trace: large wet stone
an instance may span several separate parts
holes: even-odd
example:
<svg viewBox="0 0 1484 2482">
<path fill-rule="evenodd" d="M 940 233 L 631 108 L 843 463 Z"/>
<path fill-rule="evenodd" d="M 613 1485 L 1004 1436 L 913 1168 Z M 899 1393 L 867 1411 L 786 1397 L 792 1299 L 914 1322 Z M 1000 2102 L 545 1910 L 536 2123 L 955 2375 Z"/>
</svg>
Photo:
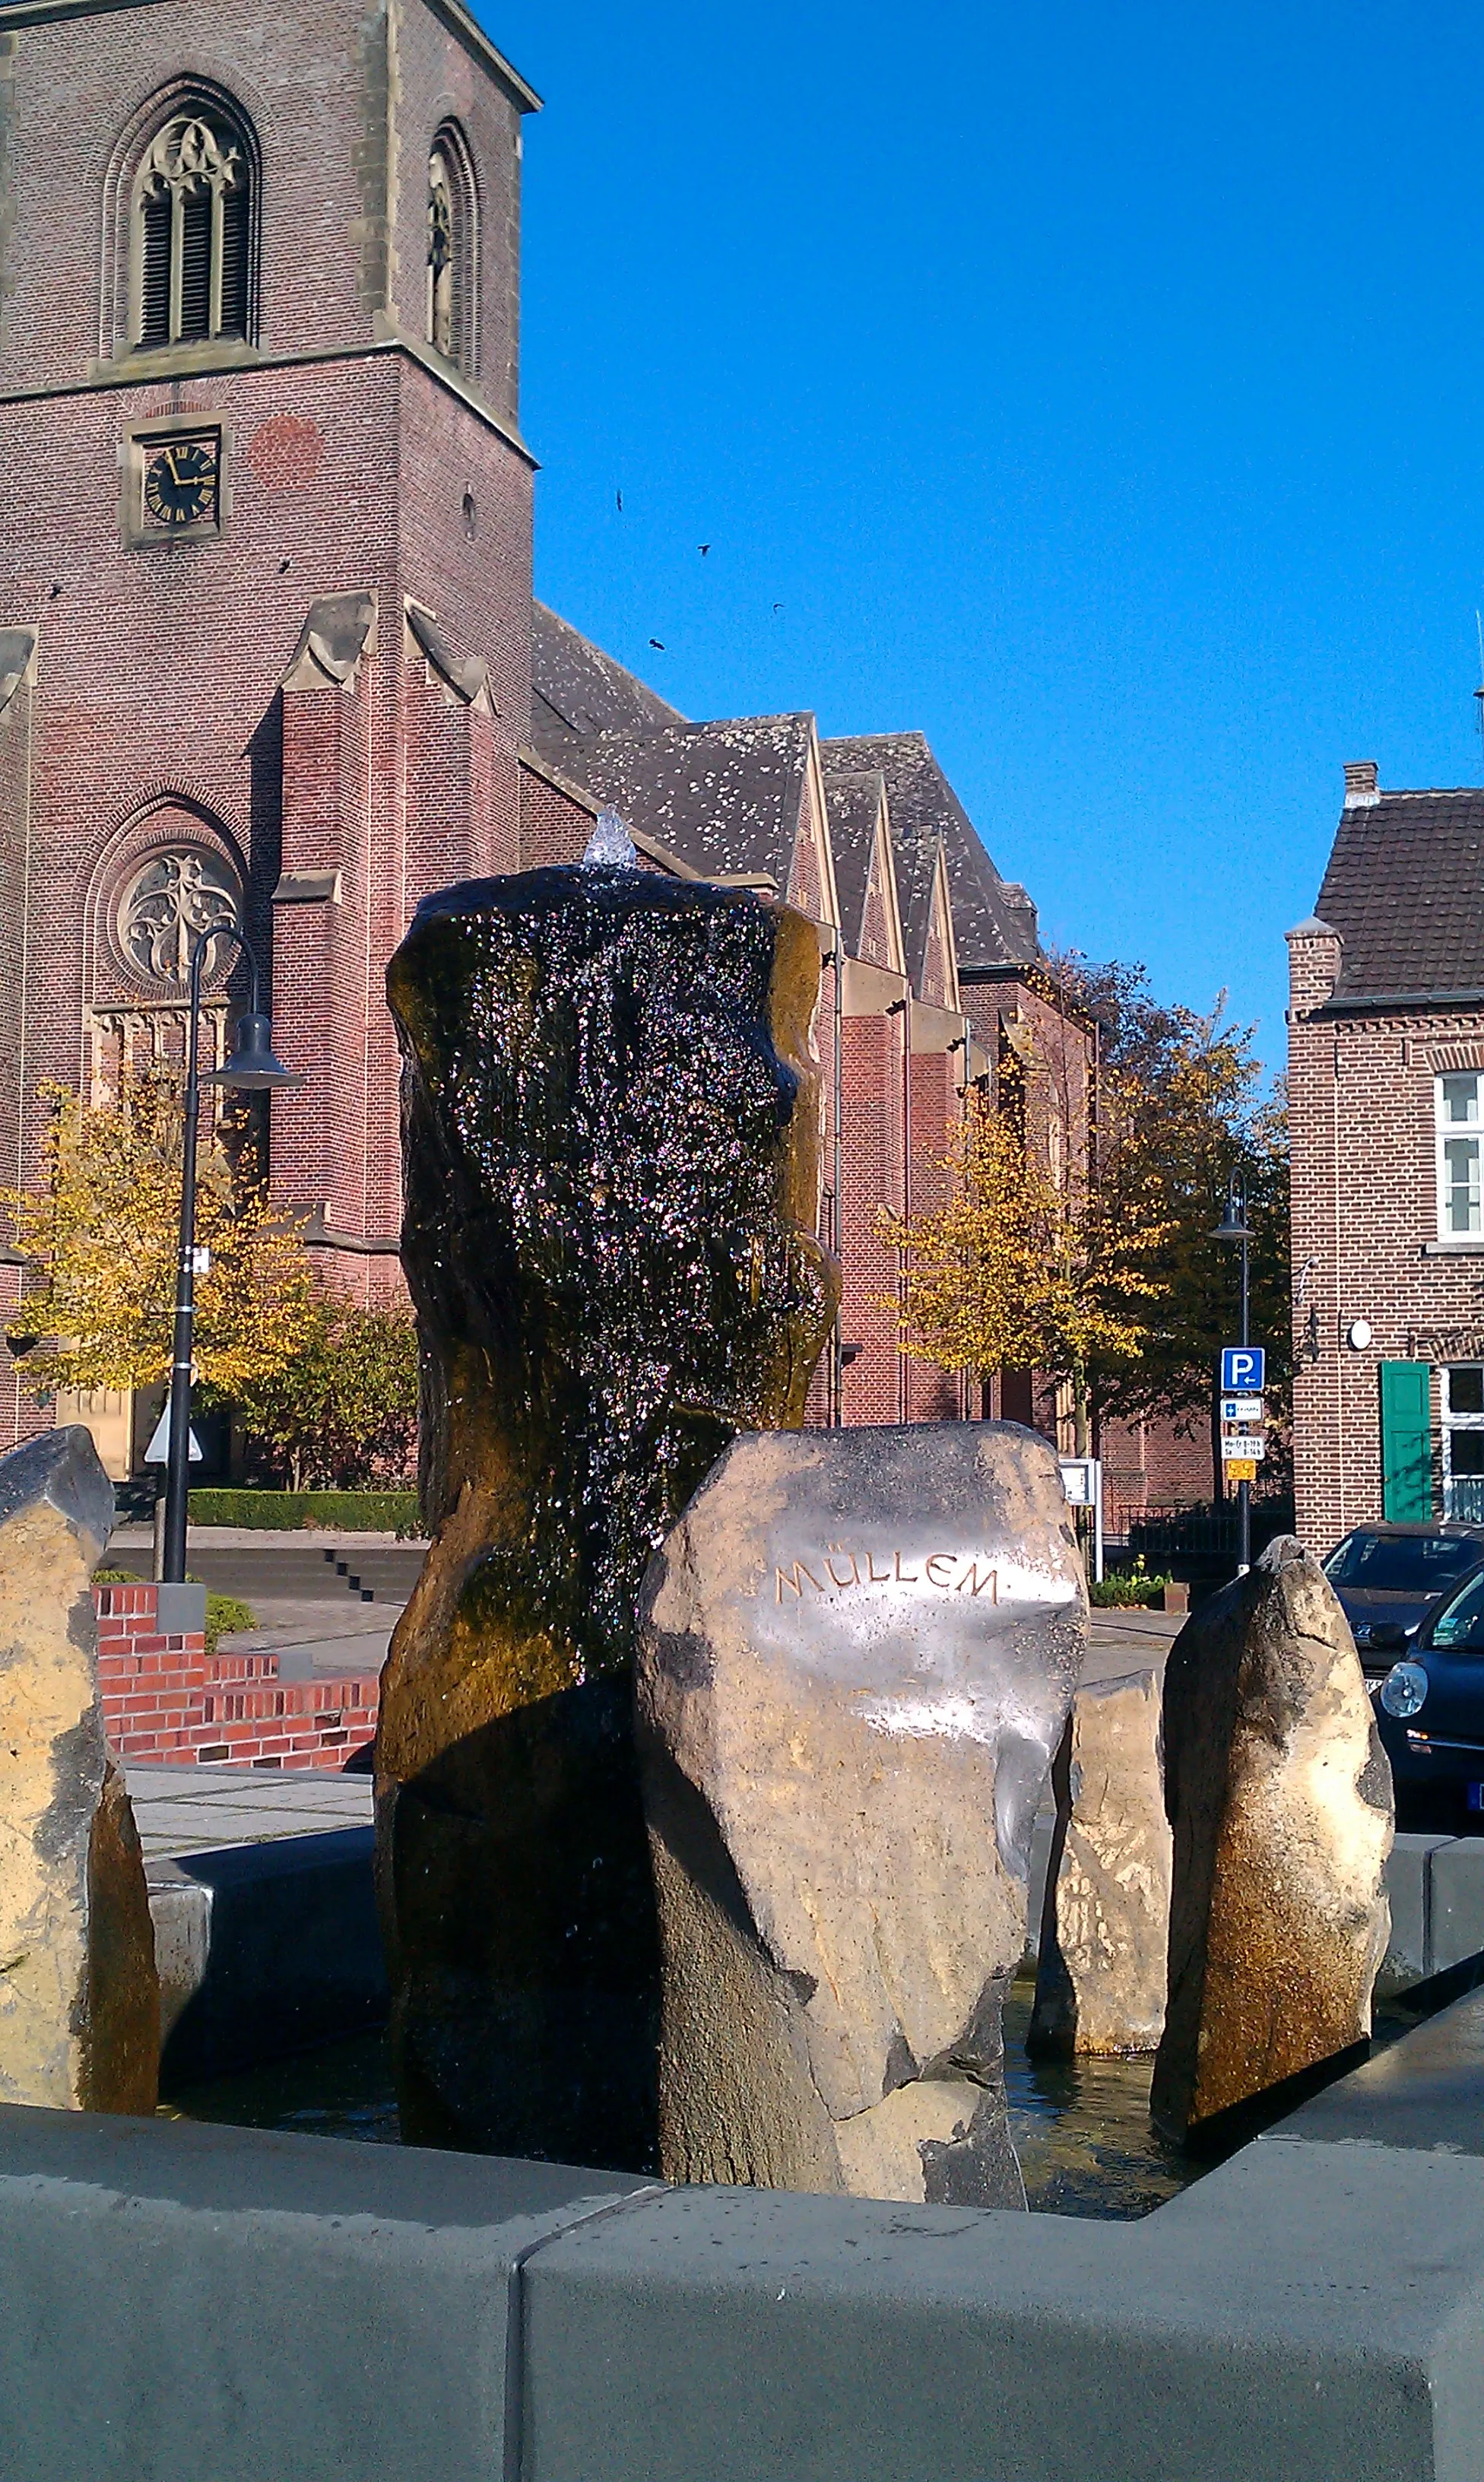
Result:
<svg viewBox="0 0 1484 2482">
<path fill-rule="evenodd" d="M 1052 1774 L 1056 1811 L 1039 1935 L 1036 1991 L 1027 2047 L 1045 2057 L 1123 2055 L 1155 2050 L 1164 2025 L 1173 1841 L 1165 1812 L 1161 1758 L 1159 1683 L 1154 1672 L 1144 1671 L 1080 1687 Z"/>
<path fill-rule="evenodd" d="M 0 1460 L 0 2101 L 145 2114 L 156 2107 L 160 2010 L 143 1862 L 127 1793 L 105 1741 L 91 1577 L 113 1528 L 114 1493 L 86 1428 L 56 1429 Z"/>
<path fill-rule="evenodd" d="M 617 868 L 553 869 L 457 888 L 424 905 L 388 975 L 404 1058 L 406 1196 L 404 1253 L 425 1345 L 424 1502 L 435 1540 L 384 1672 L 377 1753 L 378 1878 L 392 1978 L 393 2035 L 404 2132 L 409 2139 L 638 2169 L 654 2160 L 659 1949 L 631 1723 L 636 1608 L 646 1559 L 737 1431 L 796 1421 L 833 1309 L 835 1273 L 817 1243 L 820 1096 L 811 1030 L 819 990 L 819 943 L 802 916 L 752 894 Z"/>
<path fill-rule="evenodd" d="M 1193 1614 L 1174 1645 L 1165 1673 L 1163 1725 L 1167 1809 L 1175 1835 L 1167 2022 L 1156 2063 L 1152 2104 L 1159 2126 L 1175 2136 L 1369 2035 L 1372 1989 L 1390 1932 L 1383 1870 L 1393 1838 L 1393 1786 L 1356 1651 L 1339 1600 L 1315 1560 L 1290 1538 L 1279 1538 L 1249 1571 Z"/>
<path fill-rule="evenodd" d="M 1015 1425 L 949 1425 L 756 1436 L 734 1444 L 664 1545 L 646 1586 L 638 1709 L 664 1951 L 661 2111 L 663 2170 L 674 2179 L 755 2182 L 911 2199 L 1024 2203 L 1004 2113 L 1001 2015 L 1003 1991 L 1024 1951 L 1030 1829 L 1081 1663 L 1086 1602 L 1054 1452 Z"/>
</svg>

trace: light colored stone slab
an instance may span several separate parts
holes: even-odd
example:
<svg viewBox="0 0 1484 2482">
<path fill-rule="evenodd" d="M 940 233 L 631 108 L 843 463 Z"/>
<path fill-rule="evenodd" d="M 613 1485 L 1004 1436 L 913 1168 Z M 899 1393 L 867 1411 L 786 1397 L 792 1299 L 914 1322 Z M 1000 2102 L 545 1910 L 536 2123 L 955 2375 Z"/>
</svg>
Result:
<svg viewBox="0 0 1484 2482">
<path fill-rule="evenodd" d="M 159 1999 L 143 1861 L 128 1796 L 105 1741 L 91 1578 L 112 1526 L 114 1495 L 87 1430 L 75 1425 L 48 1433 L 0 1460 L 0 2101 L 143 2113 L 154 2110 L 159 2066 Z"/>
<path fill-rule="evenodd" d="M 834 2135 L 846 2190 L 856 2196 L 907 2203 L 922 2203 L 929 2177 L 927 2162 L 935 2147 L 963 2147 L 985 2098 L 985 2090 L 963 2079 L 931 2080 L 916 2078 L 870 2109 L 834 2126 Z"/>
<path fill-rule="evenodd" d="M 1039 1944 L 1036 1999 L 1028 2037 L 1031 2050 L 1052 2056 L 1130 2054 L 1156 2049 L 1164 2025 L 1172 1851 L 1162 1788 L 1159 1677 L 1151 1670 L 1085 1685 L 1076 1694 L 1066 1738 L 1052 1770 L 1057 1811 Z"/>
<path fill-rule="evenodd" d="M 1054 1452 L 1016 1425 L 947 1425 L 747 1437 L 718 1464 L 652 1564 L 642 1612 L 638 1711 L 664 1951 L 661 2111 L 663 2166 L 671 2178 L 778 2180 L 779 2126 L 809 2133 L 788 2185 L 831 2187 L 832 2126 L 855 2120 L 915 2078 L 968 2076 L 1002 2097 L 1001 1995 L 1024 1951 L 1031 1828 L 1082 1657 L 1085 1591 Z M 999 2162 L 1018 2193 L 1018 2172 L 981 2107 L 971 2139 L 934 2158 L 935 2194 L 985 2200 L 986 2162 Z M 747 2041 L 728 2041 L 713 2001 L 722 1956 L 734 1999 Z"/>
</svg>

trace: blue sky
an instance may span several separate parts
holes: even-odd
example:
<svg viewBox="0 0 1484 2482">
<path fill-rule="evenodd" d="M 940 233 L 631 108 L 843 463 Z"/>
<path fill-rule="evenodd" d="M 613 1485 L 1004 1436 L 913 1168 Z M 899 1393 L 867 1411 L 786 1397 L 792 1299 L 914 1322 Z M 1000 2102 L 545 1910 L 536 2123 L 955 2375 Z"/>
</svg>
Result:
<svg viewBox="0 0 1484 2482">
<path fill-rule="evenodd" d="M 523 424 L 538 457 L 537 591 L 693 716 L 813 707 L 823 730 L 925 729 L 1004 874 L 1029 885 L 1050 940 L 1148 964 L 1160 995 L 1205 1006 L 1222 985 L 1282 1065 L 1286 928 L 1312 909 L 1338 813 L 1344 759 L 1372 756 L 1393 785 L 1479 781 L 1475 614 L 1484 587 L 1484 16 L 1457 5 L 1125 7 L 756 0 L 747 11 L 571 0 L 479 0 L 482 22 L 547 101 L 527 128 Z"/>
</svg>

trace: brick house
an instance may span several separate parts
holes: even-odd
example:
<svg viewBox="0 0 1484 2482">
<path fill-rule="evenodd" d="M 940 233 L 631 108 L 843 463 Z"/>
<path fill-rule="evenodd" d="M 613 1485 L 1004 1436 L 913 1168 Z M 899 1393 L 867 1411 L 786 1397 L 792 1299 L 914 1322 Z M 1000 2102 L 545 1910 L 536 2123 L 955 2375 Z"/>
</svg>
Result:
<svg viewBox="0 0 1484 2482">
<path fill-rule="evenodd" d="M 1484 1211 L 1481 1207 L 1481 1150 L 1484 1147 L 1484 788 L 1399 792 L 1379 787 L 1374 763 L 1346 766 L 1344 808 L 1315 914 L 1289 933 L 1289 1082 L 1295 1367 L 1294 1443 L 1298 1531 L 1313 1547 L 1324 1548 L 1359 1520 L 1484 1517 Z"/>
<path fill-rule="evenodd" d="M 359 0 L 227 11 L 205 0 L 0 0 L 0 448 L 12 485 L 0 513 L 0 1160 L 6 1179 L 34 1175 L 47 1081 L 105 1094 L 124 1064 L 179 1059 L 190 941 L 230 922 L 250 941 L 273 1010 L 276 1049 L 304 1080 L 265 1106 L 261 1134 L 275 1197 L 298 1216 L 329 1283 L 370 1302 L 400 1289 L 398 1058 L 381 976 L 423 894 L 458 879 L 576 858 L 603 799 L 623 806 L 647 868 L 772 886 L 817 921 L 825 966 L 819 1039 L 828 1096 L 826 1231 L 846 1270 L 841 1346 L 817 1383 L 814 1418 L 872 1422 L 993 1410 L 1054 1420 L 1028 1375 L 1007 1375 L 973 1409 L 960 1383 L 899 1353 L 893 1306 L 899 1271 L 876 1233 L 876 1212 L 929 1204 L 954 1122 L 1017 1061 L 1035 1140 L 1070 1176 L 1087 1148 L 1098 1030 L 1059 999 L 1041 955 L 1031 899 L 1000 875 L 921 733 L 821 740 L 811 714 L 691 724 L 531 596 L 534 458 L 518 428 L 520 124 L 538 100 L 457 0 L 412 0 L 368 16 Z M 81 1408 L 117 1475 L 135 1469 L 158 1403 L 92 1399 Z M 206 1051 L 220 1059 L 247 992 L 224 940 L 208 957 Z M 0 1405 L 0 1438 L 18 1439 L 39 1419 L 16 1371 Z M 10 1302 L 25 1271 L 0 1264 Z"/>
</svg>

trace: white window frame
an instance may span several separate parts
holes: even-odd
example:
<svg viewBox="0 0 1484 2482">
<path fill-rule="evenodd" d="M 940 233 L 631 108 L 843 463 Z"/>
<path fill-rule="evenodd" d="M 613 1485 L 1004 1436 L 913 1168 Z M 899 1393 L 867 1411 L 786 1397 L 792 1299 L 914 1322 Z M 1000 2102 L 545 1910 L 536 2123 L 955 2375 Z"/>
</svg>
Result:
<svg viewBox="0 0 1484 2482">
<path fill-rule="evenodd" d="M 1484 1434 L 1484 1412 L 1455 1413 L 1451 1407 L 1451 1377 L 1453 1368 L 1484 1368 L 1484 1363 L 1445 1364 L 1441 1374 L 1440 1424 L 1442 1444 L 1442 1470 L 1445 1518 L 1477 1523 L 1484 1515 L 1484 1474 L 1458 1476 L 1459 1483 L 1471 1486 L 1460 1495 L 1456 1493 L 1452 1466 L 1452 1441 L 1456 1433 Z"/>
<path fill-rule="evenodd" d="M 1442 1243 L 1484 1242 L 1484 1071 L 1452 1071 L 1437 1074 L 1434 1083 L 1436 1154 L 1435 1165 L 1438 1237 Z M 1474 1178 L 1469 1194 L 1472 1220 L 1461 1228 L 1453 1222 L 1453 1201 L 1458 1188 L 1447 1157 L 1447 1147 L 1461 1143 L 1472 1145 Z M 1473 1089 L 1471 1116 L 1460 1118 L 1450 1113 L 1448 1089 L 1468 1082 Z"/>
</svg>

